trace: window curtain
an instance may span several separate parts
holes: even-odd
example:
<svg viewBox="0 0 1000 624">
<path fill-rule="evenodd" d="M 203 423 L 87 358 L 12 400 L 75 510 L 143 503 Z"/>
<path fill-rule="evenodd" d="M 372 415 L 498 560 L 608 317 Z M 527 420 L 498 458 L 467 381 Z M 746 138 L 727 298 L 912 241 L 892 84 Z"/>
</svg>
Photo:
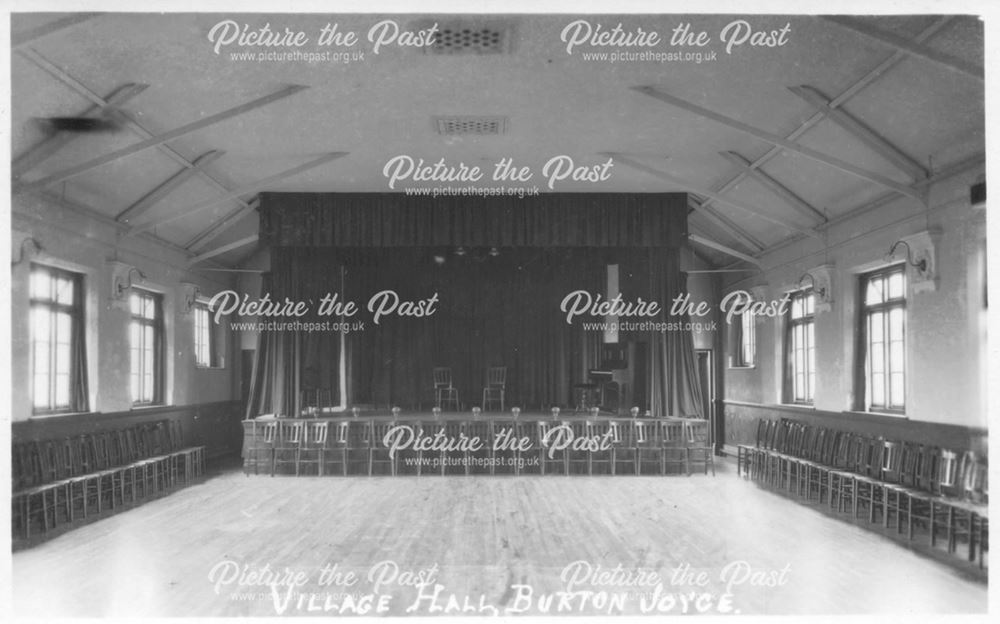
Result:
<svg viewBox="0 0 1000 624">
<path fill-rule="evenodd" d="M 680 259 L 677 250 L 655 249 L 649 251 L 650 263 L 650 290 L 653 299 L 661 303 L 664 311 L 658 320 L 670 323 L 679 323 L 681 327 L 662 332 L 652 332 L 651 337 L 651 406 L 654 417 L 691 417 L 706 418 L 703 407 L 701 382 L 698 373 L 691 331 L 686 325 L 690 320 L 688 315 L 672 316 L 668 312 L 673 299 L 686 290 L 686 274 L 680 271 Z"/>
<path fill-rule="evenodd" d="M 74 325 L 72 336 L 73 343 L 72 348 L 73 357 L 72 368 L 71 403 L 73 411 L 82 412 L 89 411 L 89 401 L 86 340 L 86 326 L 84 317 L 85 301 L 85 295 L 81 278 L 77 278 L 74 288 L 73 315 L 72 321 Z"/>
<path fill-rule="evenodd" d="M 733 317 L 733 322 L 728 324 L 729 334 L 729 346 L 730 366 L 737 367 L 745 365 L 742 348 L 743 336 L 743 317 L 741 313 Z"/>
</svg>

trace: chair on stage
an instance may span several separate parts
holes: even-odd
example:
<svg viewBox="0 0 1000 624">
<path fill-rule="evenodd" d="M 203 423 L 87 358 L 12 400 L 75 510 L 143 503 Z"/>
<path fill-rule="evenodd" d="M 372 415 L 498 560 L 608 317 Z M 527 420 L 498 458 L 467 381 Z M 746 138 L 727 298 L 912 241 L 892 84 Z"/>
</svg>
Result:
<svg viewBox="0 0 1000 624">
<path fill-rule="evenodd" d="M 315 416 L 331 411 L 333 406 L 332 393 L 329 388 L 315 388 L 300 391 L 300 405 L 303 415 L 308 417 Z"/>
<path fill-rule="evenodd" d="M 454 387 L 452 377 L 452 369 L 449 367 L 435 367 L 433 370 L 433 378 L 435 401 L 435 405 L 440 409 L 444 409 L 444 405 L 451 404 L 453 407 L 453 411 L 460 411 L 460 404 L 459 400 L 458 389 Z"/>
<path fill-rule="evenodd" d="M 487 378 L 486 385 L 483 390 L 482 405 L 483 411 L 488 411 L 490 404 L 499 404 L 499 411 L 503 413 L 505 404 L 505 389 L 507 368 L 503 366 L 491 367 L 487 369 Z"/>
</svg>

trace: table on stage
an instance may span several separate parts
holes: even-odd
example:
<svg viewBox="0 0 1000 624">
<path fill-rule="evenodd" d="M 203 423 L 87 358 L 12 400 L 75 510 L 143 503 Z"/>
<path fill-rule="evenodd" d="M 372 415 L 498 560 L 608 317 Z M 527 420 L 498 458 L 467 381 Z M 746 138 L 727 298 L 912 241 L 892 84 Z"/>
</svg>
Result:
<svg viewBox="0 0 1000 624">
<path fill-rule="evenodd" d="M 690 474 L 693 465 L 715 474 L 707 420 L 694 418 L 630 418 L 607 413 L 539 412 L 489 412 L 389 413 L 350 412 L 320 413 L 315 417 L 279 418 L 269 415 L 243 421 L 244 433 L 243 449 L 244 471 L 249 474 L 341 475 L 436 475 L 602 474 L 611 475 Z"/>
</svg>

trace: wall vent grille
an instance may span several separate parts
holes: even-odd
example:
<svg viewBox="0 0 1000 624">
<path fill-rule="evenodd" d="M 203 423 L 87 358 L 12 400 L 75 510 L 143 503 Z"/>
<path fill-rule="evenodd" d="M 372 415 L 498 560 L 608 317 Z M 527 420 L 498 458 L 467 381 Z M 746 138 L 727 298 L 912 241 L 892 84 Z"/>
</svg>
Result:
<svg viewBox="0 0 1000 624">
<path fill-rule="evenodd" d="M 507 118 L 502 116 L 440 116 L 434 118 L 435 127 L 438 134 L 450 136 L 461 135 L 502 135 L 507 133 Z"/>
<path fill-rule="evenodd" d="M 507 26 L 477 24 L 473 23 L 454 23 L 452 24 L 439 24 L 433 43 L 423 49 L 427 54 L 444 55 L 481 55 L 504 54 L 510 52 L 511 29 Z"/>
</svg>

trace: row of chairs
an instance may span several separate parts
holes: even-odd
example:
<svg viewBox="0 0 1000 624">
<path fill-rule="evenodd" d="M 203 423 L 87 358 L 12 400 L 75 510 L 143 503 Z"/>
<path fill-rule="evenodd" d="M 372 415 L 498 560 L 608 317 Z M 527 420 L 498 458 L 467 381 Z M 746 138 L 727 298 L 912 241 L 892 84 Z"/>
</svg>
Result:
<svg viewBox="0 0 1000 624">
<path fill-rule="evenodd" d="M 916 539 L 918 531 L 934 547 L 943 536 L 948 553 L 957 553 L 959 540 L 967 544 L 967 559 L 985 567 L 984 555 L 988 553 L 988 467 L 986 459 L 973 451 L 959 452 L 949 449 L 813 426 L 785 419 L 777 420 L 762 419 L 758 421 L 755 445 L 739 445 L 737 457 L 738 474 L 774 488 L 785 490 L 807 500 L 814 499 L 839 512 L 849 512 L 854 519 L 860 517 L 907 535 L 908 540 Z"/>
<path fill-rule="evenodd" d="M 707 420 L 670 418 L 653 420 L 593 419 L 523 421 L 494 419 L 479 421 L 409 419 L 385 420 L 378 419 L 308 420 L 272 419 L 245 421 L 244 473 L 342 474 L 531 474 L 667 474 L 674 468 L 690 476 L 694 465 L 715 475 L 714 452 L 709 437 Z M 403 450 L 391 455 L 383 440 L 392 427 L 407 425 L 420 437 L 442 434 L 447 440 L 478 439 L 482 445 L 481 450 Z"/>
<path fill-rule="evenodd" d="M 184 447 L 180 422 L 165 420 L 114 430 L 83 434 L 60 439 L 38 440 L 14 443 L 12 447 L 12 532 L 28 540 L 34 533 L 45 533 L 61 525 L 156 496 L 176 486 L 185 484 L 204 473 L 204 446 Z"/>
</svg>

